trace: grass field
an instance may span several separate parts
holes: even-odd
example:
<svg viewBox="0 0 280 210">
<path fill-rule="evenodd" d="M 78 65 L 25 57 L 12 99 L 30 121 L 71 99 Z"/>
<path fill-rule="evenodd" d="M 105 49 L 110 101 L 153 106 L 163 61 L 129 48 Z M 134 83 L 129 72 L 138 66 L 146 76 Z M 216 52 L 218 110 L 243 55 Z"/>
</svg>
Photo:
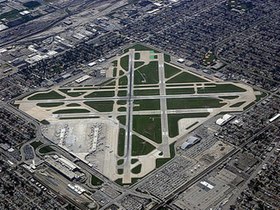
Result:
<svg viewBox="0 0 280 210">
<path fill-rule="evenodd" d="M 80 107 L 81 105 L 77 103 L 69 103 L 71 104 L 67 104 L 66 107 Z"/>
<path fill-rule="evenodd" d="M 188 83 L 203 82 L 207 82 L 207 81 L 193 74 L 185 72 L 183 72 L 178 75 L 168 80 L 167 83 Z"/>
<path fill-rule="evenodd" d="M 36 105 L 40 107 L 55 107 L 60 106 L 64 104 L 63 102 L 59 102 L 55 103 L 37 103 Z"/>
<path fill-rule="evenodd" d="M 159 89 L 147 89 L 143 90 L 134 90 L 134 95 L 137 96 L 141 96 L 158 95 L 160 94 Z"/>
<path fill-rule="evenodd" d="M 113 107 L 114 101 L 87 101 L 83 103 L 85 104 L 96 110 L 100 112 L 109 112 L 113 111 Z"/>
<path fill-rule="evenodd" d="M 136 61 L 135 63 L 134 61 L 134 68 L 137 68 L 143 65 L 144 65 L 145 62 L 140 61 Z"/>
<path fill-rule="evenodd" d="M 140 60 L 140 53 L 135 53 L 135 55 L 134 59 L 136 60 Z"/>
<path fill-rule="evenodd" d="M 165 78 L 169 78 L 174 75 L 180 72 L 181 70 L 170 65 L 166 64 L 164 64 Z"/>
<path fill-rule="evenodd" d="M 120 115 L 122 116 L 118 116 L 117 118 L 122 125 L 126 125 L 126 116 L 124 115 Z"/>
<path fill-rule="evenodd" d="M 44 146 L 46 147 L 42 147 L 39 151 L 41 154 L 45 154 L 56 151 L 49 146 Z"/>
<path fill-rule="evenodd" d="M 146 155 L 148 154 L 155 149 L 155 147 L 147 142 L 138 137 L 134 135 L 132 137 L 132 156 Z"/>
<path fill-rule="evenodd" d="M 78 97 L 86 93 L 87 92 L 71 92 L 71 90 L 69 89 L 60 89 L 58 90 L 66 94 L 71 97 Z"/>
<path fill-rule="evenodd" d="M 118 96 L 127 96 L 127 91 L 125 90 L 122 90 L 118 91 Z"/>
<path fill-rule="evenodd" d="M 120 66 L 124 69 L 122 70 L 128 71 L 129 65 L 129 56 L 127 55 L 122 57 L 121 56 L 120 62 Z"/>
<path fill-rule="evenodd" d="M 28 98 L 28 100 L 44 100 L 59 99 L 64 99 L 66 98 L 55 91 L 54 90 L 46 93 L 38 93 Z"/>
<path fill-rule="evenodd" d="M 91 182 L 92 185 L 95 186 L 99 186 L 103 184 L 103 181 L 96 177 L 97 176 L 92 175 Z"/>
<path fill-rule="evenodd" d="M 166 94 L 169 95 L 185 94 L 193 94 L 195 93 L 194 88 L 174 88 L 170 89 L 166 89 Z"/>
<path fill-rule="evenodd" d="M 101 97 L 111 97 L 115 96 L 115 92 L 113 91 L 99 91 L 97 92 L 93 92 L 85 96 L 84 97 L 84 98 L 88 98 Z"/>
<path fill-rule="evenodd" d="M 164 61 L 168 63 L 172 60 L 171 59 L 170 55 L 164 54 Z"/>
<path fill-rule="evenodd" d="M 228 100 L 232 99 L 235 99 L 239 97 L 240 96 L 219 96 L 219 98 L 224 99 L 230 99 Z"/>
<path fill-rule="evenodd" d="M 35 151 L 35 149 L 43 144 L 41 141 L 35 141 L 30 144 L 34 149 Z"/>
<path fill-rule="evenodd" d="M 133 118 L 133 130 L 138 133 L 152 140 L 157 143 L 161 143 L 162 142 L 162 138 L 161 121 L 160 115 L 134 115 Z"/>
<path fill-rule="evenodd" d="M 55 114 L 68 114 L 72 113 L 70 114 L 79 113 L 89 113 L 90 111 L 86 109 L 60 109 L 62 110 L 58 110 L 52 113 Z"/>
<path fill-rule="evenodd" d="M 230 106 L 231 107 L 239 107 L 247 101 L 242 101 L 237 103 L 236 103 Z"/>
<path fill-rule="evenodd" d="M 216 84 L 216 86 L 214 87 L 208 87 L 202 88 L 198 88 L 198 93 L 202 94 L 205 93 L 219 93 L 236 92 L 244 92 L 247 90 L 243 90 L 245 89 L 239 87 L 232 84 Z"/>
<path fill-rule="evenodd" d="M 168 123 L 169 137 L 173 138 L 179 134 L 178 126 L 178 122 L 180 119 L 189 118 L 197 118 L 206 117 L 210 114 L 207 112 L 203 113 L 194 113 L 176 114 L 169 114 L 168 117 Z"/>
<path fill-rule="evenodd" d="M 221 107 L 225 105 L 225 103 L 219 103 L 223 101 L 215 98 L 203 97 L 198 97 L 196 98 L 179 98 L 167 99 L 167 108 L 170 109 L 186 109 L 205 108 L 217 108 Z"/>
<path fill-rule="evenodd" d="M 134 77 L 134 83 L 137 84 L 157 84 L 159 81 L 158 64 L 158 62 L 157 61 L 153 61 L 148 64 L 141 67 L 136 71 L 135 70 Z"/>
<path fill-rule="evenodd" d="M 120 159 L 117 161 L 117 165 L 122 165 L 124 163 L 124 159 Z"/>
<path fill-rule="evenodd" d="M 120 112 L 126 112 L 126 107 L 119 107 L 118 110 Z"/>
<path fill-rule="evenodd" d="M 145 99 L 141 100 L 134 100 L 134 105 L 133 109 L 134 111 L 147 110 L 159 110 L 160 108 L 160 100 L 158 99 Z"/>
<path fill-rule="evenodd" d="M 132 173 L 135 174 L 139 174 L 141 172 L 142 164 L 140 164 L 138 165 L 131 170 Z"/>
<path fill-rule="evenodd" d="M 119 85 L 127 85 L 128 84 L 128 80 L 127 76 L 123 75 L 125 76 L 120 77 L 119 80 Z"/>
<path fill-rule="evenodd" d="M 118 154 L 119 156 L 123 156 L 124 155 L 125 139 L 125 129 L 121 128 L 119 131 L 118 146 Z"/>
</svg>

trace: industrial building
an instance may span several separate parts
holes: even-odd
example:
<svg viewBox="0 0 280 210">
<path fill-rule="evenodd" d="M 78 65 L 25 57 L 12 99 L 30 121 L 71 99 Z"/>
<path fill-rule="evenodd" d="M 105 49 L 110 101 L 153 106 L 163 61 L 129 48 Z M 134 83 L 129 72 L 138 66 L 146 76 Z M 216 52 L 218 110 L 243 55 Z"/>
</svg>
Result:
<svg viewBox="0 0 280 210">
<path fill-rule="evenodd" d="M 235 117 L 236 116 L 233 116 L 229 114 L 224 114 L 226 115 L 222 115 L 224 116 L 216 120 L 216 124 L 220 126 L 223 126 L 224 125 Z"/>
<path fill-rule="evenodd" d="M 192 136 L 188 137 L 186 141 L 181 145 L 181 149 L 185 150 L 186 149 L 200 142 L 201 138 L 195 136 Z"/>
<path fill-rule="evenodd" d="M 47 163 L 54 169 L 63 175 L 70 180 L 78 179 L 81 177 L 80 173 L 76 173 L 80 168 L 75 164 L 70 161 L 64 157 L 60 157 L 57 155 L 46 155 L 45 158 L 46 163 Z"/>
</svg>

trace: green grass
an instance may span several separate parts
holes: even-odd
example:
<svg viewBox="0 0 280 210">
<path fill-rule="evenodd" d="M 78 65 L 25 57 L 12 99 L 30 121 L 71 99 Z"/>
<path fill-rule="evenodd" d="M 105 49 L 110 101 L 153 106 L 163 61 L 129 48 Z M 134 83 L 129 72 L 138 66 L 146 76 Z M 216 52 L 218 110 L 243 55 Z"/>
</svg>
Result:
<svg viewBox="0 0 280 210">
<path fill-rule="evenodd" d="M 113 91 L 99 91 L 97 92 L 93 92 L 85 96 L 84 97 L 84 98 L 88 98 L 101 97 L 111 97 L 115 96 L 115 92 Z"/>
<path fill-rule="evenodd" d="M 135 55 L 134 59 L 136 60 L 140 60 L 140 53 L 135 53 Z"/>
<path fill-rule="evenodd" d="M 122 116 L 118 116 L 117 118 L 122 125 L 126 125 L 126 116 L 124 115 L 120 115 Z"/>
<path fill-rule="evenodd" d="M 139 84 L 157 84 L 159 81 L 158 64 L 158 62 L 157 61 L 153 61 L 148 64 L 141 67 L 137 70 L 134 73 L 134 82 L 136 85 Z"/>
<path fill-rule="evenodd" d="M 256 102 L 260 101 L 262 99 L 267 96 L 267 93 L 263 92 L 262 91 L 261 95 L 257 95 L 256 98 Z"/>
<path fill-rule="evenodd" d="M 49 146 L 44 146 L 46 147 L 42 147 L 39 151 L 41 154 L 45 154 L 56 151 Z"/>
<path fill-rule="evenodd" d="M 30 144 L 34 149 L 34 150 L 43 144 L 41 141 L 35 141 Z"/>
<path fill-rule="evenodd" d="M 167 99 L 167 108 L 170 109 L 186 109 L 205 108 L 217 108 L 221 107 L 225 105 L 225 103 L 219 103 L 223 101 L 215 98 L 204 97 L 200 97 L 198 98 L 179 98 Z"/>
<path fill-rule="evenodd" d="M 181 70 L 177 68 L 167 64 L 164 64 L 165 78 L 169 78 L 174 75 L 180 72 L 181 72 Z"/>
<path fill-rule="evenodd" d="M 91 182 L 92 185 L 95 186 L 99 186 L 103 184 L 103 181 L 96 177 L 97 176 L 92 175 Z"/>
<path fill-rule="evenodd" d="M 194 88 L 174 88 L 170 89 L 166 89 L 166 94 L 169 95 L 185 94 L 193 94 L 195 93 Z"/>
<path fill-rule="evenodd" d="M 236 103 L 230 106 L 231 107 L 239 107 L 247 101 L 242 101 L 237 103 Z"/>
<path fill-rule="evenodd" d="M 113 111 L 113 107 L 114 101 L 87 101 L 83 103 L 85 104 L 96 110 L 100 112 L 109 112 Z"/>
<path fill-rule="evenodd" d="M 129 57 L 130 56 L 126 55 L 122 57 L 121 56 L 120 62 L 120 66 L 124 69 L 122 70 L 128 71 L 129 65 Z"/>
<path fill-rule="evenodd" d="M 71 92 L 71 90 L 69 89 L 60 89 L 58 90 L 66 94 L 71 97 L 78 97 L 86 93 L 87 92 Z"/>
<path fill-rule="evenodd" d="M 113 77 L 116 77 L 117 73 L 117 68 L 113 68 Z"/>
<path fill-rule="evenodd" d="M 123 174 L 123 169 L 117 169 L 117 173 L 120 175 Z"/>
<path fill-rule="evenodd" d="M 145 96 L 154 95 L 158 95 L 160 94 L 159 89 L 144 89 L 146 90 L 142 89 L 144 90 L 134 90 L 134 95 L 137 96 Z"/>
<path fill-rule="evenodd" d="M 198 88 L 198 91 L 196 91 L 200 94 L 209 93 L 220 93 L 237 92 L 245 92 L 246 90 L 237 86 L 236 86 L 232 84 L 216 84 L 215 87 L 208 87 L 202 88 Z"/>
<path fill-rule="evenodd" d="M 119 156 L 123 156 L 124 155 L 125 139 L 125 129 L 121 128 L 119 131 L 118 146 L 118 154 Z"/>
<path fill-rule="evenodd" d="M 232 99 L 235 99 L 239 97 L 240 96 L 219 96 L 219 98 L 224 99 L 230 99 L 228 100 Z"/>
<path fill-rule="evenodd" d="M 54 90 L 49 92 L 43 93 L 38 93 L 28 98 L 28 100 L 44 100 L 59 99 L 64 99 L 66 98 L 55 91 Z"/>
<path fill-rule="evenodd" d="M 89 113 L 90 111 L 86 109 L 60 109 L 62 110 L 58 110 L 54 112 L 52 113 L 54 114 L 63 114 L 78 113 Z"/>
<path fill-rule="evenodd" d="M 134 100 L 134 105 L 133 109 L 134 111 L 147 110 L 159 110 L 160 108 L 160 100 L 158 99 L 145 99 L 141 100 Z"/>
<path fill-rule="evenodd" d="M 120 112 L 126 112 L 126 107 L 119 107 L 118 110 Z"/>
<path fill-rule="evenodd" d="M 127 101 L 125 100 L 118 100 L 117 103 L 119 105 L 126 105 L 127 103 Z"/>
<path fill-rule="evenodd" d="M 118 91 L 118 96 L 127 96 L 127 91 L 125 90 L 122 90 Z"/>
<path fill-rule="evenodd" d="M 161 116 L 159 115 L 134 115 L 133 118 L 133 130 L 138 133 L 148 138 L 157 143 L 161 143 L 162 141 L 161 119 Z"/>
<path fill-rule="evenodd" d="M 124 163 L 124 159 L 121 159 L 117 161 L 117 165 L 122 165 Z"/>
<path fill-rule="evenodd" d="M 55 103 L 37 103 L 36 105 L 40 107 L 55 107 L 60 106 L 64 104 L 63 102 L 59 102 Z"/>
<path fill-rule="evenodd" d="M 50 123 L 50 122 L 44 119 L 45 120 L 41 120 L 40 123 L 42 123 L 44 125 L 49 125 Z"/>
<path fill-rule="evenodd" d="M 77 103 L 69 103 L 71 104 L 67 104 L 66 107 L 80 107 L 81 105 Z"/>
<path fill-rule="evenodd" d="M 183 72 L 178 75 L 168 80 L 167 83 L 188 83 L 203 82 L 207 82 L 207 80 L 205 80 L 193 74 L 185 72 Z"/>
<path fill-rule="evenodd" d="M 178 135 L 179 133 L 178 125 L 178 121 L 181 119 L 188 118 L 197 118 L 206 117 L 210 114 L 207 112 L 203 113 L 194 113 L 176 114 L 169 114 L 168 117 L 168 123 L 169 137 L 172 138 Z"/>
<path fill-rule="evenodd" d="M 142 168 L 142 164 L 140 164 L 138 165 L 131 170 L 132 173 L 135 174 L 139 174 L 140 173 Z"/>
<path fill-rule="evenodd" d="M 160 167 L 169 161 L 173 158 L 175 157 L 175 143 L 173 143 L 169 145 L 170 153 L 170 158 L 160 158 L 156 159 L 156 168 L 159 168 Z"/>
<path fill-rule="evenodd" d="M 113 66 L 116 67 L 118 63 L 117 59 L 116 61 L 115 59 L 112 63 Z"/>
<path fill-rule="evenodd" d="M 138 62 L 134 62 L 134 68 L 137 68 L 143 65 L 145 62 L 139 61 Z"/>
<path fill-rule="evenodd" d="M 123 75 L 125 76 L 120 77 L 119 80 L 119 85 L 127 85 L 128 84 L 128 80 L 127 76 Z"/>
<path fill-rule="evenodd" d="M 168 63 L 172 60 L 171 59 L 170 55 L 164 54 L 164 61 Z"/>
<path fill-rule="evenodd" d="M 139 160 L 137 159 L 131 159 L 131 164 L 133 164 L 137 162 Z"/>
<path fill-rule="evenodd" d="M 132 137 L 132 156 L 146 155 L 148 154 L 155 149 L 155 147 L 147 142 L 138 137 L 134 135 Z"/>
</svg>

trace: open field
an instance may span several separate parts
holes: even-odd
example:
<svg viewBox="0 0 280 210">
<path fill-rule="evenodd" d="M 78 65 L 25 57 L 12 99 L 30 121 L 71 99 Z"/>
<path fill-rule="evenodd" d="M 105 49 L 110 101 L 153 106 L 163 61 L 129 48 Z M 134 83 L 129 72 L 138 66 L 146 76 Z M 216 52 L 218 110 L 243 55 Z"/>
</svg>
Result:
<svg viewBox="0 0 280 210">
<path fill-rule="evenodd" d="M 168 125 L 169 135 L 171 138 L 175 137 L 179 134 L 178 127 L 178 122 L 180 119 L 191 118 L 203 118 L 208 116 L 210 114 L 206 112 L 207 113 L 195 113 L 177 114 L 169 114 L 168 117 Z"/>
<path fill-rule="evenodd" d="M 201 94 L 208 93 L 219 93 L 236 92 L 244 92 L 247 90 L 243 90 L 245 89 L 239 87 L 232 84 L 213 84 L 215 85 L 211 85 L 214 87 L 210 87 L 198 88 L 198 93 L 203 93 Z"/>
<path fill-rule="evenodd" d="M 221 102 L 223 101 L 215 98 L 204 98 L 200 97 L 202 98 L 184 98 L 168 99 L 167 102 L 167 108 L 170 109 L 186 109 L 205 108 L 217 108 L 221 107 L 225 105 L 226 104 Z"/>
<path fill-rule="evenodd" d="M 28 98 L 28 100 L 41 100 L 56 99 L 62 99 L 67 98 L 54 91 L 49 91 L 51 92 L 37 93 L 36 93 Z"/>
<path fill-rule="evenodd" d="M 135 111 L 144 110 L 159 110 L 160 108 L 160 101 L 156 99 L 146 99 L 148 100 L 144 99 L 146 100 L 135 100 L 134 102 L 134 106 L 133 110 Z"/>
<path fill-rule="evenodd" d="M 141 115 L 143 116 L 138 115 L 134 115 L 133 120 L 133 130 L 142 135 L 156 142 L 157 143 L 161 143 L 162 139 L 161 122 L 161 120 L 159 115 L 149 115 L 151 116 L 145 115 Z"/>
<path fill-rule="evenodd" d="M 112 101 L 87 101 L 83 103 L 85 104 L 96 110 L 100 112 L 111 112 L 113 110 L 113 106 L 114 102 Z"/>
<path fill-rule="evenodd" d="M 155 149 L 155 147 L 150 144 L 149 143 L 134 135 L 133 134 L 132 141 L 132 156 L 145 155 L 149 154 L 149 153 Z"/>
</svg>

